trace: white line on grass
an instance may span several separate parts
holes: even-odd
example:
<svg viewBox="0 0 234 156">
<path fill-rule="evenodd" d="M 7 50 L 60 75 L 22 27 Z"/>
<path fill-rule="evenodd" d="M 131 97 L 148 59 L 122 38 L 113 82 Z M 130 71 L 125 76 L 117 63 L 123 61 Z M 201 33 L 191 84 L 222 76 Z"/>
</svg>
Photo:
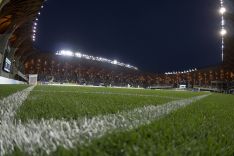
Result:
<svg viewBox="0 0 234 156">
<path fill-rule="evenodd" d="M 0 121 L 7 121 L 12 122 L 14 118 L 15 114 L 17 110 L 20 106 L 27 98 L 31 90 L 32 91 L 34 87 L 35 86 L 32 86 L 22 91 L 17 92 L 12 95 L 7 97 L 0 101 Z"/>
<path fill-rule="evenodd" d="M 89 143 L 92 139 L 100 137 L 106 134 L 114 131 L 123 130 L 130 130 L 138 127 L 142 125 L 151 123 L 152 121 L 164 116 L 182 107 L 184 107 L 196 101 L 204 98 L 209 95 L 204 95 L 182 100 L 174 101 L 158 106 L 147 106 L 140 108 L 134 109 L 130 111 L 126 111 L 115 114 L 106 115 L 102 115 L 90 118 L 85 117 L 81 119 L 68 121 L 62 120 L 43 120 L 39 122 L 31 120 L 26 124 L 12 120 L 12 116 L 15 115 L 17 109 L 23 102 L 33 87 L 31 87 L 25 90 L 8 97 L 8 99 L 4 101 L 8 101 L 12 104 L 6 105 L 6 102 L 0 105 L 1 109 L 7 110 L 8 113 L 1 113 L 0 136 L 0 155 L 4 155 L 13 152 L 15 147 L 17 147 L 21 150 L 29 154 L 34 155 L 40 155 L 44 153 L 38 153 L 38 151 L 45 152 L 48 154 L 56 150 L 59 145 L 66 148 L 73 148 L 80 144 Z"/>
</svg>

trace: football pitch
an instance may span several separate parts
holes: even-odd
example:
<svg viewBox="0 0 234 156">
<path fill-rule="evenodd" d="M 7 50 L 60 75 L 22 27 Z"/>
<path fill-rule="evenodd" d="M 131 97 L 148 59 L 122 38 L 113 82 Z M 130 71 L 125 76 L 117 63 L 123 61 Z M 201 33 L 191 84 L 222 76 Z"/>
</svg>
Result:
<svg viewBox="0 0 234 156">
<path fill-rule="evenodd" d="M 16 85 L 0 85 L 0 155 L 98 155 L 102 156 L 109 155 L 114 155 L 118 156 L 125 155 L 153 155 L 234 155 L 234 135 L 233 131 L 234 127 L 234 95 L 228 95 L 218 94 L 203 92 L 198 92 L 167 90 L 156 90 L 111 88 L 73 87 L 59 86 L 38 86 Z"/>
</svg>

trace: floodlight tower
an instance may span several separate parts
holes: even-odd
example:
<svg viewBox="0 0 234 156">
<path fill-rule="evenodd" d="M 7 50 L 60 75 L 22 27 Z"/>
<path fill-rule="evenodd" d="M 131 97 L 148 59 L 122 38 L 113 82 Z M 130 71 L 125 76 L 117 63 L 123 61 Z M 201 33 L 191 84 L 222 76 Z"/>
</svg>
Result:
<svg viewBox="0 0 234 156">
<path fill-rule="evenodd" d="M 222 42 L 221 46 L 222 52 L 222 63 L 224 60 L 224 46 L 225 42 L 224 44 L 224 38 L 227 33 L 227 30 L 225 28 L 225 23 L 224 14 L 226 13 L 226 9 L 224 4 L 224 0 L 220 0 L 220 10 L 219 11 L 221 15 L 221 27 L 220 34 L 222 38 Z"/>
</svg>

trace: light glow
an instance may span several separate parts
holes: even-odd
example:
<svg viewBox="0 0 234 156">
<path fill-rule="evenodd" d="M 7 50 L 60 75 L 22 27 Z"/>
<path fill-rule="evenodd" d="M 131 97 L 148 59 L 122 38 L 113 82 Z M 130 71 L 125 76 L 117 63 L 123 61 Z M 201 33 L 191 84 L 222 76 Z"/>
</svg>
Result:
<svg viewBox="0 0 234 156">
<path fill-rule="evenodd" d="M 37 14 L 38 18 L 37 16 L 34 21 L 32 22 L 34 22 L 32 28 L 33 35 L 32 40 L 34 43 L 36 40 L 36 36 L 35 38 L 36 34 L 36 31 L 38 23 L 37 22 L 39 21 L 38 17 L 39 17 L 41 13 L 40 10 Z M 44 5 L 41 5 L 41 9 L 45 8 L 44 7 Z M 43 1 L 45 2 L 48 0 Z"/>
<path fill-rule="evenodd" d="M 221 37 L 221 58 L 223 63 L 224 59 L 224 43 L 225 45 L 224 41 L 224 37 L 227 33 L 227 30 L 225 28 L 225 22 L 224 15 L 227 10 L 226 9 L 224 5 L 224 1 L 222 0 L 220 0 L 220 9 L 219 11 L 221 15 L 221 29 L 220 33 Z"/>
<path fill-rule="evenodd" d="M 220 32 L 221 36 L 225 36 L 227 33 L 228 32 L 224 29 L 220 29 L 222 30 Z"/>
<path fill-rule="evenodd" d="M 182 71 L 178 71 L 174 72 L 176 71 L 170 72 L 166 72 L 165 75 L 171 75 L 184 74 L 191 73 L 197 71 L 197 68 L 193 68 L 195 69 L 191 69 Z"/>
<path fill-rule="evenodd" d="M 128 64 L 122 63 L 116 60 L 112 60 L 105 58 L 92 56 L 84 54 L 83 54 L 80 52 L 73 52 L 69 50 L 63 50 L 56 52 L 56 55 L 63 56 L 73 57 L 80 58 L 84 58 L 84 59 L 96 61 L 101 62 L 107 63 L 120 66 L 125 67 L 131 69 L 138 70 L 138 68 L 134 66 Z"/>
<path fill-rule="evenodd" d="M 114 60 L 113 63 L 114 64 L 116 65 L 118 62 L 117 60 Z"/>
<path fill-rule="evenodd" d="M 219 11 L 221 15 L 222 13 L 222 15 L 226 12 L 226 8 L 222 7 L 221 7 Z"/>
<path fill-rule="evenodd" d="M 75 53 L 75 56 L 79 58 L 83 57 L 82 56 L 82 54 L 80 53 Z"/>
<path fill-rule="evenodd" d="M 68 50 L 62 50 L 61 53 L 61 55 L 66 56 L 74 56 L 74 53 L 72 51 Z"/>
</svg>

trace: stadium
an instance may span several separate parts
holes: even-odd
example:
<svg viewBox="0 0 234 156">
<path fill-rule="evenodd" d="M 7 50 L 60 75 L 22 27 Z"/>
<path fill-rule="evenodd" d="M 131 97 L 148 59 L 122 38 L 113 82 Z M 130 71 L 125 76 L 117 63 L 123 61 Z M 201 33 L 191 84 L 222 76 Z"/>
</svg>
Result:
<svg viewBox="0 0 234 156">
<path fill-rule="evenodd" d="M 233 121 L 234 101 L 234 2 L 230 0 L 219 0 L 220 8 L 219 12 L 221 20 L 220 36 L 222 41 L 220 45 L 220 56 L 222 61 L 218 64 L 202 68 L 192 68 L 181 71 L 177 70 L 157 73 L 146 72 L 133 65 L 102 57 L 88 55 L 80 51 L 63 50 L 51 53 L 46 52 L 35 47 L 37 23 L 42 10 L 47 0 L 0 0 L 0 155 L 138 155 L 234 155 L 234 149 Z"/>
</svg>

